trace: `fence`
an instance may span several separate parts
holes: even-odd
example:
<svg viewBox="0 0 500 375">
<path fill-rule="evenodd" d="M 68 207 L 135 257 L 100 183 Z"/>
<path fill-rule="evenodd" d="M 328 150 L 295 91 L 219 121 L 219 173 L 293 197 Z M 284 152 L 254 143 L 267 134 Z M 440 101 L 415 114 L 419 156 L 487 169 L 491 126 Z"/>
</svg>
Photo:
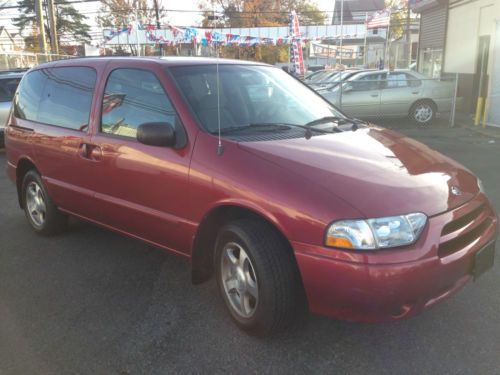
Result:
<svg viewBox="0 0 500 375">
<path fill-rule="evenodd" d="M 385 126 L 393 127 L 418 125 L 419 126 L 455 126 L 455 112 L 461 100 L 457 95 L 457 85 L 456 78 L 443 78 L 439 79 L 427 78 L 417 73 L 409 71 L 396 71 L 392 72 L 371 70 L 354 71 L 338 71 L 324 72 L 317 72 L 305 78 L 304 82 L 348 115 L 352 117 L 363 119 Z"/>
<path fill-rule="evenodd" d="M 47 54 L 38 53 L 16 52 L 12 53 L 0 53 L 0 70 L 7 70 L 19 68 L 30 68 L 39 64 L 52 61 L 71 58 L 74 56 L 65 55 Z"/>
</svg>

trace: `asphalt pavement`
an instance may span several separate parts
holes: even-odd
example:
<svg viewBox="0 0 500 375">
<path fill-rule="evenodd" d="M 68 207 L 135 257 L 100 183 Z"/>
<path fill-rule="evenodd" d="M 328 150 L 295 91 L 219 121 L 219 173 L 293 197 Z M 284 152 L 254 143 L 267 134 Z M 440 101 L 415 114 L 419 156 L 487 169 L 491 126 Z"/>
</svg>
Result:
<svg viewBox="0 0 500 375">
<path fill-rule="evenodd" d="M 179 373 L 283 373 L 466 374 L 500 374 L 500 249 L 495 267 L 476 282 L 470 283 L 454 297 L 413 318 L 395 323 L 373 325 L 348 323 L 311 315 L 305 327 L 270 339 L 258 339 L 247 336 L 235 327 L 225 310 L 213 280 L 200 286 L 191 286 L 189 265 L 186 261 L 140 242 L 73 219 L 69 231 L 57 237 L 45 238 L 33 234 L 17 204 L 15 189 L 3 172 L 6 156 L 0 151 L 0 290 L 0 374 L 156 374 Z M 412 136 L 464 164 L 482 179 L 496 210 L 500 212 L 500 139 L 464 129 L 402 127 L 400 131 Z"/>
</svg>

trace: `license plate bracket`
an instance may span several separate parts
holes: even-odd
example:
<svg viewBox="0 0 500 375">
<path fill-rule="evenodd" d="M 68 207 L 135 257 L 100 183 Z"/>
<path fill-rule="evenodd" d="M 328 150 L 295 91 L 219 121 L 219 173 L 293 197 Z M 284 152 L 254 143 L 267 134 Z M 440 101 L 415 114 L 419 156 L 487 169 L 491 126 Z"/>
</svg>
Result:
<svg viewBox="0 0 500 375">
<path fill-rule="evenodd" d="M 493 267 L 494 263 L 495 247 L 495 242 L 493 241 L 488 244 L 481 249 L 476 253 L 474 257 L 474 261 L 473 276 L 474 280 L 477 280 L 480 276 Z"/>
</svg>

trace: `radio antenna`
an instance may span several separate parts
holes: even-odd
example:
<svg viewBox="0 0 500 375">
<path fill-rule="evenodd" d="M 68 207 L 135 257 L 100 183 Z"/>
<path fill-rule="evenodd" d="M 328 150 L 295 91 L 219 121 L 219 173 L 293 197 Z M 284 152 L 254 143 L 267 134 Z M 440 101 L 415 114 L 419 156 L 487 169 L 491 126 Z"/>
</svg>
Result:
<svg viewBox="0 0 500 375">
<path fill-rule="evenodd" d="M 224 152 L 224 148 L 221 139 L 221 128 L 220 105 L 220 90 L 219 67 L 219 58 L 220 40 L 222 36 L 222 28 L 221 32 L 218 38 L 215 41 L 212 35 L 212 40 L 215 44 L 216 56 L 216 75 L 217 97 L 217 110 L 218 132 L 218 138 L 217 155 L 221 156 Z M 215 31 L 217 16 L 216 18 L 215 7 L 214 5 L 213 15 L 214 21 L 214 29 Z"/>
</svg>

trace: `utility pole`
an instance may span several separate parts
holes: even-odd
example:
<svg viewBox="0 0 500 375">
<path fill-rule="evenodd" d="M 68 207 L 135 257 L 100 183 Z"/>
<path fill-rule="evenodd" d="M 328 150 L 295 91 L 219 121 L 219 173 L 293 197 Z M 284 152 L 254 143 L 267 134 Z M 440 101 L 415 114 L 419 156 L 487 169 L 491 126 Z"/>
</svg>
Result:
<svg viewBox="0 0 500 375">
<path fill-rule="evenodd" d="M 409 68 L 411 64 L 411 42 L 410 21 L 410 3 L 408 0 L 407 4 L 407 8 L 406 27 L 406 46 L 407 50 L 406 51 L 406 55 L 408 59 L 408 63 L 407 68 Z"/>
<path fill-rule="evenodd" d="M 47 0 L 48 11 L 50 30 L 50 39 L 52 51 L 52 53 L 58 55 L 59 53 L 58 37 L 57 33 L 56 20 L 55 14 L 54 1 L 52 0 Z"/>
<path fill-rule="evenodd" d="M 36 16 L 37 16 L 38 28 L 39 46 L 41 50 L 42 53 L 47 53 L 47 48 L 45 35 L 44 20 L 43 13 L 42 0 L 35 0 Z"/>
<path fill-rule="evenodd" d="M 160 22 L 159 13 L 158 0 L 154 0 L 154 6 L 156 22 L 157 29 L 160 30 L 161 27 Z M 163 47 L 161 43 L 159 43 L 159 56 L 162 56 L 162 53 Z"/>
<path fill-rule="evenodd" d="M 340 31 L 341 35 L 340 36 L 340 63 L 342 66 L 342 58 L 343 40 L 343 25 L 344 7 L 344 0 L 341 0 L 341 6 Z"/>
<path fill-rule="evenodd" d="M 139 15 L 138 11 L 136 10 L 135 14 L 136 22 L 135 28 L 136 40 L 137 56 L 141 56 L 141 50 L 140 52 L 141 46 L 139 40 L 139 26 L 140 22 Z"/>
</svg>

